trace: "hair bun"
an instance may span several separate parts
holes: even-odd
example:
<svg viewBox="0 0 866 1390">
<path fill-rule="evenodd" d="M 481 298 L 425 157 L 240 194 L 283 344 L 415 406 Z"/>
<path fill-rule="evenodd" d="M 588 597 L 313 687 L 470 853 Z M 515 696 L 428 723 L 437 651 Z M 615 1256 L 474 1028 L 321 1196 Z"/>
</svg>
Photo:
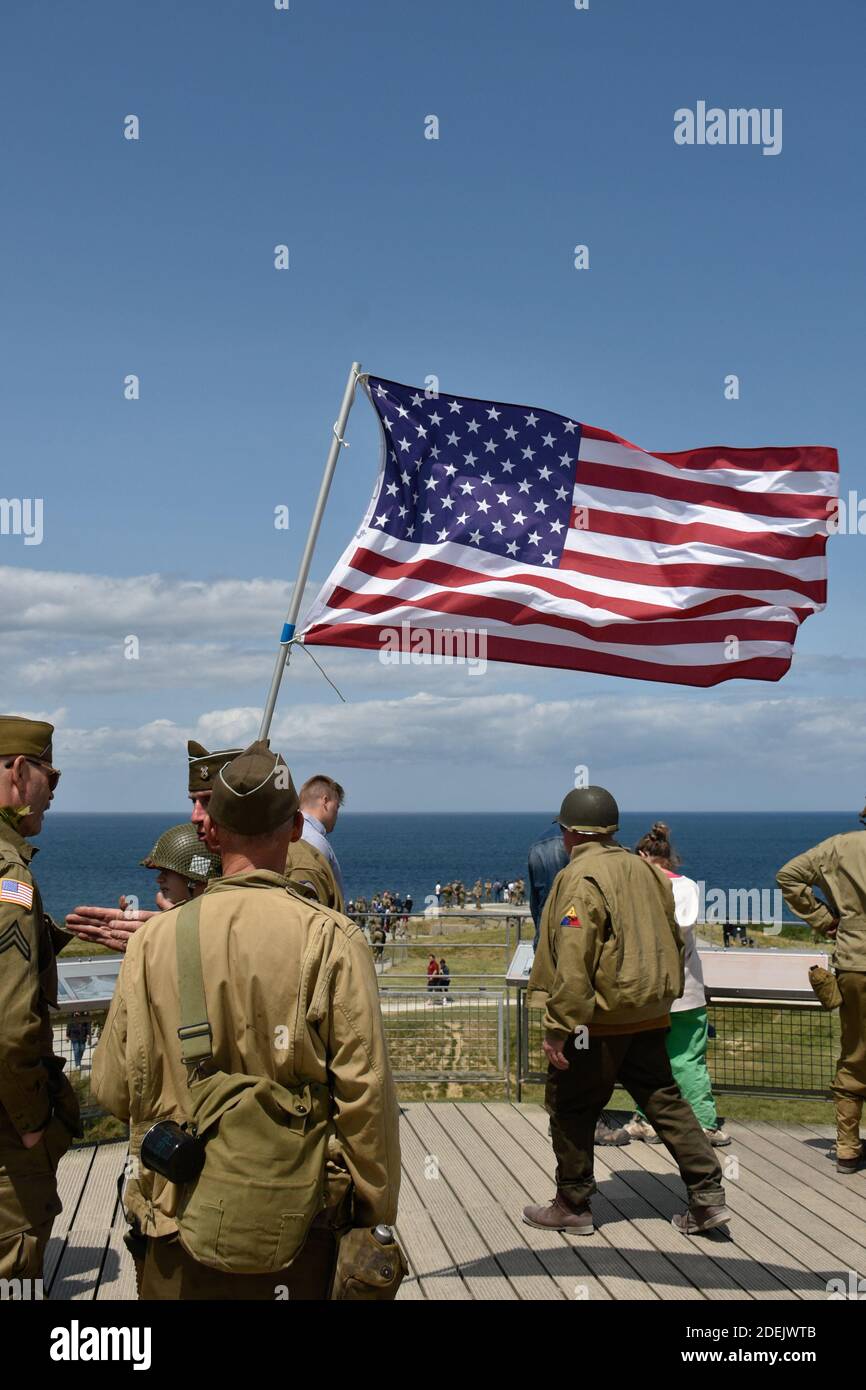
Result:
<svg viewBox="0 0 866 1390">
<path fill-rule="evenodd" d="M 651 829 L 651 833 L 668 836 L 669 832 L 669 827 L 664 822 L 655 822 Z"/>
</svg>

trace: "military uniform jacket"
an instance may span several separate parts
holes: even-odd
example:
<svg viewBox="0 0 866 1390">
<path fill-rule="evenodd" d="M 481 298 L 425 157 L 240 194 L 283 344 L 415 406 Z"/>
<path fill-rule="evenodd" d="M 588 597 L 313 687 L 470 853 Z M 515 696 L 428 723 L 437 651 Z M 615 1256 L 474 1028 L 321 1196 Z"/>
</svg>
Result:
<svg viewBox="0 0 866 1390">
<path fill-rule="evenodd" d="M 835 948 L 835 966 L 837 970 L 866 971 L 866 829 L 833 836 L 785 864 L 777 873 L 777 882 L 789 908 L 816 930 L 825 931 L 838 916 L 839 922 Z M 813 890 L 817 886 L 829 903 L 830 908 L 819 902 Z"/>
<path fill-rule="evenodd" d="M 38 1130 L 46 1125 L 52 1110 L 51 1095 L 58 1085 L 44 1061 L 54 1056 L 53 1032 L 49 1006 L 57 1006 L 57 977 L 56 954 L 71 938 L 44 912 L 41 897 L 29 866 L 36 849 L 0 817 L 0 1127 L 12 1126 L 20 1134 Z"/>
<path fill-rule="evenodd" d="M 215 1064 L 226 1072 L 270 1077 L 287 1086 L 308 1080 L 330 1085 L 335 1138 L 354 1184 L 357 1222 L 372 1225 L 395 1220 L 400 1176 L 397 1103 L 385 1043 L 375 971 L 364 935 L 350 920 L 302 897 L 277 873 L 259 871 L 216 880 L 201 898 L 200 938 L 202 967 Z M 180 1024 L 174 910 L 150 919 L 129 941 L 105 1028 L 94 1054 L 91 1089 L 99 1102 L 116 1116 L 130 1121 L 133 1180 L 128 1184 L 125 1202 L 147 1236 L 162 1236 L 174 1232 L 178 1188 L 136 1163 L 143 1135 L 159 1119 L 187 1120 L 188 1095 L 177 1030 Z"/>
<path fill-rule="evenodd" d="M 307 841 L 300 839 L 290 844 L 286 864 L 286 878 L 291 882 L 311 891 L 314 897 L 319 903 L 340 913 L 344 913 L 345 907 L 343 896 L 330 864 L 322 853 Z"/>
<path fill-rule="evenodd" d="M 528 985 L 530 1007 L 544 1007 L 546 1030 L 565 1035 L 586 1024 L 591 1033 L 623 1033 L 665 1026 L 672 1002 L 684 992 L 684 945 L 677 925 L 670 881 L 651 864 L 614 843 L 587 842 L 574 848 L 569 864 L 557 874 L 543 911 L 539 941 Z"/>
<path fill-rule="evenodd" d="M 0 1010 L 0 1239 L 36 1228 L 61 1211 L 56 1184 L 56 1167 L 78 1125 L 78 1104 L 71 1087 L 61 1073 L 62 1062 L 53 1063 L 53 1033 L 48 1004 L 56 1004 L 57 978 L 56 953 L 70 938 L 44 913 L 41 898 L 29 867 L 35 849 L 0 816 Z M 43 1137 L 33 1148 L 24 1148 L 20 1135 L 44 1129 Z"/>
</svg>

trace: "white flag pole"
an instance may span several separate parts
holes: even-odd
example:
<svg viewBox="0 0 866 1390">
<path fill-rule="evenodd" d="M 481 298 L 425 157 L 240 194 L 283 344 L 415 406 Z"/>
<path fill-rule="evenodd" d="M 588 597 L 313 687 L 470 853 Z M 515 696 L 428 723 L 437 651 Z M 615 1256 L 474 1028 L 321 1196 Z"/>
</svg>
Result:
<svg viewBox="0 0 866 1390">
<path fill-rule="evenodd" d="M 284 670 L 289 661 L 292 641 L 315 546 L 340 449 L 345 445 L 344 434 L 362 364 L 354 361 L 348 378 L 338 418 L 333 427 L 333 436 L 327 458 L 318 495 L 285 622 L 281 633 L 279 649 L 258 736 L 260 740 L 267 739 Z"/>
</svg>

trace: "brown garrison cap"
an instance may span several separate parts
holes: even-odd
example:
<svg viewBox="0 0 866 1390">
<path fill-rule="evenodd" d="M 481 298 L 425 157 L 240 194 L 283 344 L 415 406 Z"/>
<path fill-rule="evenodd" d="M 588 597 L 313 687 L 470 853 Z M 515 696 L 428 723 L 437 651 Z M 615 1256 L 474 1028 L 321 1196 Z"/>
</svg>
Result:
<svg viewBox="0 0 866 1390">
<path fill-rule="evenodd" d="M 221 769 L 215 781 L 207 813 L 216 824 L 244 835 L 255 836 L 269 834 L 291 819 L 299 808 L 299 798 L 287 766 L 281 755 L 272 753 L 266 741 L 256 741 Z"/>
<path fill-rule="evenodd" d="M 194 740 L 187 743 L 189 762 L 189 794 L 194 795 L 212 791 L 216 777 L 221 769 L 241 753 L 242 749 L 236 748 L 209 752 L 199 743 Z"/>
<path fill-rule="evenodd" d="M 50 723 L 12 715 L 0 715 L 0 757 L 18 756 L 22 755 L 42 762 L 50 771 L 54 772 L 52 761 L 52 738 L 55 728 Z"/>
</svg>

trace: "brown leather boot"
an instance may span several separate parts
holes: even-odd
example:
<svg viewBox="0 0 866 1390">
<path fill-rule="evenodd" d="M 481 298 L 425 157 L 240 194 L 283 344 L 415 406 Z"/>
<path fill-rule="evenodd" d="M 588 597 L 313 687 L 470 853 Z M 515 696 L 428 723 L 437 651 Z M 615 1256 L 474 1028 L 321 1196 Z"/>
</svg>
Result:
<svg viewBox="0 0 866 1390">
<path fill-rule="evenodd" d="M 523 1223 L 542 1230 L 556 1230 L 575 1235 L 587 1235 L 593 1233 L 594 1227 L 590 1206 L 588 1200 L 576 1207 L 558 1191 L 553 1199 L 548 1205 L 527 1206 L 523 1211 Z"/>
<path fill-rule="evenodd" d="M 682 1233 L 690 1235 L 706 1232 L 727 1225 L 731 1220 L 731 1211 L 723 1204 L 713 1206 L 697 1206 L 691 1207 L 684 1213 L 673 1216 L 672 1225 Z"/>
</svg>

